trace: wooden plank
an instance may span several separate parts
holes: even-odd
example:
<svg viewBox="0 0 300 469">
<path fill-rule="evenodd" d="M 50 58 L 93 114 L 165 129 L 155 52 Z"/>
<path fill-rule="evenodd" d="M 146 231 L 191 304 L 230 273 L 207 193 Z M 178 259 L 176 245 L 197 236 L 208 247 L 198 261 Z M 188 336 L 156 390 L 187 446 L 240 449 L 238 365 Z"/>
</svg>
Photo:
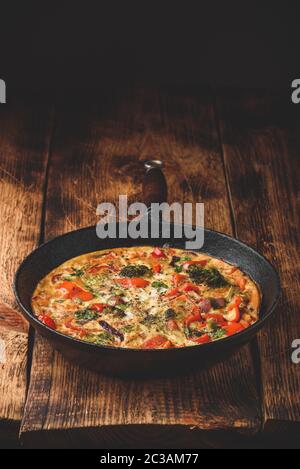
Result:
<svg viewBox="0 0 300 469">
<path fill-rule="evenodd" d="M 12 289 L 13 276 L 17 267 L 21 261 L 39 242 L 43 195 L 43 184 L 45 176 L 49 142 L 49 111 L 34 107 L 32 103 L 17 105 L 11 102 L 0 109 L 0 190 L 1 194 L 0 203 L 1 218 L 0 233 L 0 372 L 0 438 L 17 438 L 18 431 L 22 416 L 25 402 L 28 334 L 28 328 L 17 309 Z"/>
<path fill-rule="evenodd" d="M 95 223 L 95 210 L 98 203 L 104 201 L 116 201 L 120 194 L 128 194 L 131 201 L 140 199 L 144 171 L 142 160 L 155 157 L 165 161 L 171 201 L 207 201 L 206 225 L 231 234 L 231 224 L 223 168 L 211 99 L 205 93 L 199 95 L 181 90 L 166 90 L 160 94 L 155 90 L 140 90 L 108 95 L 100 100 L 94 111 L 70 110 L 59 113 L 58 123 L 49 177 L 46 234 L 47 238 L 75 228 Z M 178 427 L 182 444 L 188 447 L 187 440 L 195 444 L 196 434 L 192 429 L 222 429 L 253 433 L 260 428 L 260 407 L 250 352 L 248 346 L 230 360 L 207 371 L 179 378 L 150 380 L 121 380 L 95 374 L 68 363 L 62 356 L 51 349 L 44 339 L 37 337 L 35 342 L 29 392 L 21 432 L 23 442 L 26 446 L 63 444 L 70 445 L 79 439 L 99 447 L 127 446 L 132 443 L 150 446 L 164 444 L 157 436 L 169 434 L 169 441 L 178 443 Z"/>
<path fill-rule="evenodd" d="M 292 363 L 292 340 L 300 338 L 300 301 L 299 290 L 300 268 L 299 258 L 300 238 L 299 229 L 300 223 L 300 199 L 299 195 L 300 179 L 299 163 L 300 143 L 299 137 L 300 123 L 298 110 L 287 101 L 286 96 L 282 98 L 263 93 L 259 95 L 242 93 L 234 97 L 221 95 L 218 100 L 224 152 L 237 228 L 239 237 L 253 246 L 266 256 L 280 270 L 283 292 L 281 303 L 274 321 L 260 334 L 258 342 L 261 364 L 262 386 L 264 402 L 264 412 L 265 430 L 285 433 L 290 429 L 294 435 L 300 420 L 300 367 Z"/>
</svg>

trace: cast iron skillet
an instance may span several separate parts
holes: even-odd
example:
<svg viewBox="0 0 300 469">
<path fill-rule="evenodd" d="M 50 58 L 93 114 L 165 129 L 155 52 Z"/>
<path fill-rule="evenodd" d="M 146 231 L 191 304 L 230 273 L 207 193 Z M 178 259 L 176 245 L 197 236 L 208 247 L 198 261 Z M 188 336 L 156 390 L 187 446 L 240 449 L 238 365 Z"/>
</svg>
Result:
<svg viewBox="0 0 300 469">
<path fill-rule="evenodd" d="M 113 239 L 102 240 L 97 237 L 95 225 L 71 232 L 56 238 L 39 247 L 24 260 L 15 275 L 14 288 L 17 301 L 25 317 L 36 330 L 50 341 L 53 347 L 78 364 L 102 372 L 120 376 L 141 375 L 163 375 L 189 371 L 192 368 L 203 368 L 222 360 L 251 340 L 273 315 L 280 296 L 280 283 L 278 274 L 271 264 L 261 255 L 245 244 L 224 234 L 215 231 L 205 230 L 205 244 L 201 250 L 213 256 L 237 265 L 259 285 L 263 298 L 259 321 L 245 331 L 219 341 L 190 347 L 158 350 L 139 350 L 95 345 L 66 336 L 49 328 L 36 319 L 31 308 L 31 298 L 36 286 L 40 280 L 55 268 L 71 258 L 97 250 L 144 245 L 163 246 L 167 244 L 173 247 L 185 249 L 185 239 L 151 239 L 147 240 Z M 167 188 L 164 176 L 159 166 L 159 162 L 150 162 L 147 166 L 147 171 L 144 182 L 144 197 L 147 204 L 167 200 Z"/>
</svg>

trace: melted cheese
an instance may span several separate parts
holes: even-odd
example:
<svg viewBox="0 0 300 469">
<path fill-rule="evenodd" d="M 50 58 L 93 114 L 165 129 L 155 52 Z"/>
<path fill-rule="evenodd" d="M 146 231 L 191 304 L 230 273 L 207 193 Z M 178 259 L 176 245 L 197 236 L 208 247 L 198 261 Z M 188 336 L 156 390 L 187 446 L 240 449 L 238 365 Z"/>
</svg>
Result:
<svg viewBox="0 0 300 469">
<path fill-rule="evenodd" d="M 64 334 L 99 345 L 133 348 L 164 348 L 192 346 L 217 340 L 241 331 L 258 320 L 261 297 L 259 289 L 253 281 L 236 267 L 202 253 L 195 253 L 169 248 L 153 251 L 154 247 L 133 247 L 91 253 L 69 260 L 50 273 L 38 284 L 32 299 L 32 308 L 37 317 L 47 325 Z M 197 265 L 196 269 L 205 271 L 200 279 L 192 275 L 190 265 Z M 132 278 L 136 268 L 146 266 L 146 272 L 136 278 Z M 205 280 L 206 275 L 216 271 L 219 276 L 216 281 Z M 125 277 L 123 268 L 131 265 L 130 273 L 131 277 Z"/>
</svg>

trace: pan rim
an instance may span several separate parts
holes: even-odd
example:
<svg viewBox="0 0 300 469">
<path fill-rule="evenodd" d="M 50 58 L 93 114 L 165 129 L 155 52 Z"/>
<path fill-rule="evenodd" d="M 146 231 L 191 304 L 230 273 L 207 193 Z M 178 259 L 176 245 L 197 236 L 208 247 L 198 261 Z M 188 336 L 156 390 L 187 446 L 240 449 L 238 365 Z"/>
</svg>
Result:
<svg viewBox="0 0 300 469">
<path fill-rule="evenodd" d="M 38 328 L 45 329 L 51 336 L 59 338 L 77 346 L 81 346 L 88 350 L 107 350 L 116 352 L 139 353 L 147 354 L 163 352 L 166 353 L 175 353 L 180 351 L 197 350 L 209 351 L 209 349 L 217 348 L 221 344 L 232 344 L 245 338 L 252 333 L 251 336 L 255 335 L 271 317 L 277 308 L 281 295 L 281 283 L 279 274 L 277 270 L 267 258 L 252 247 L 236 238 L 220 231 L 208 229 L 204 229 L 205 233 L 217 234 L 246 248 L 256 256 L 260 257 L 268 265 L 275 275 L 277 293 L 273 300 L 272 305 L 266 313 L 259 318 L 257 322 L 248 328 L 238 333 L 220 340 L 204 344 L 199 344 L 185 347 L 181 347 L 166 349 L 140 349 L 93 344 L 61 333 L 55 330 L 50 328 L 38 320 L 31 310 L 24 305 L 20 297 L 17 286 L 20 274 L 30 260 L 40 249 L 49 245 L 75 233 L 93 230 L 97 229 L 95 224 L 90 226 L 71 231 L 55 237 L 40 245 L 28 254 L 23 260 L 16 271 L 13 282 L 13 289 L 15 297 L 23 315 L 30 323 L 34 323 Z"/>
</svg>

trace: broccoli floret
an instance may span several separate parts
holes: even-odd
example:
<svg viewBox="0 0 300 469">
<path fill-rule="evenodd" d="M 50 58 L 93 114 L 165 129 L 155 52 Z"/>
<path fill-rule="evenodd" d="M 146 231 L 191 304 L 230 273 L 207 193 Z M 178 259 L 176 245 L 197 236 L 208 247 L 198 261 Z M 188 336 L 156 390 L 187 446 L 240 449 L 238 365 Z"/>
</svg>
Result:
<svg viewBox="0 0 300 469">
<path fill-rule="evenodd" d="M 147 266 L 143 265 L 128 265 L 124 267 L 123 267 L 120 273 L 121 276 L 130 278 L 141 277 L 151 274 L 150 270 Z"/>
<path fill-rule="evenodd" d="M 190 277 L 194 282 L 204 284 L 211 288 L 219 288 L 227 286 L 228 282 L 226 280 L 218 270 L 214 268 L 209 269 L 205 269 L 200 266 L 196 264 L 193 264 L 189 266 L 188 272 Z"/>
</svg>

